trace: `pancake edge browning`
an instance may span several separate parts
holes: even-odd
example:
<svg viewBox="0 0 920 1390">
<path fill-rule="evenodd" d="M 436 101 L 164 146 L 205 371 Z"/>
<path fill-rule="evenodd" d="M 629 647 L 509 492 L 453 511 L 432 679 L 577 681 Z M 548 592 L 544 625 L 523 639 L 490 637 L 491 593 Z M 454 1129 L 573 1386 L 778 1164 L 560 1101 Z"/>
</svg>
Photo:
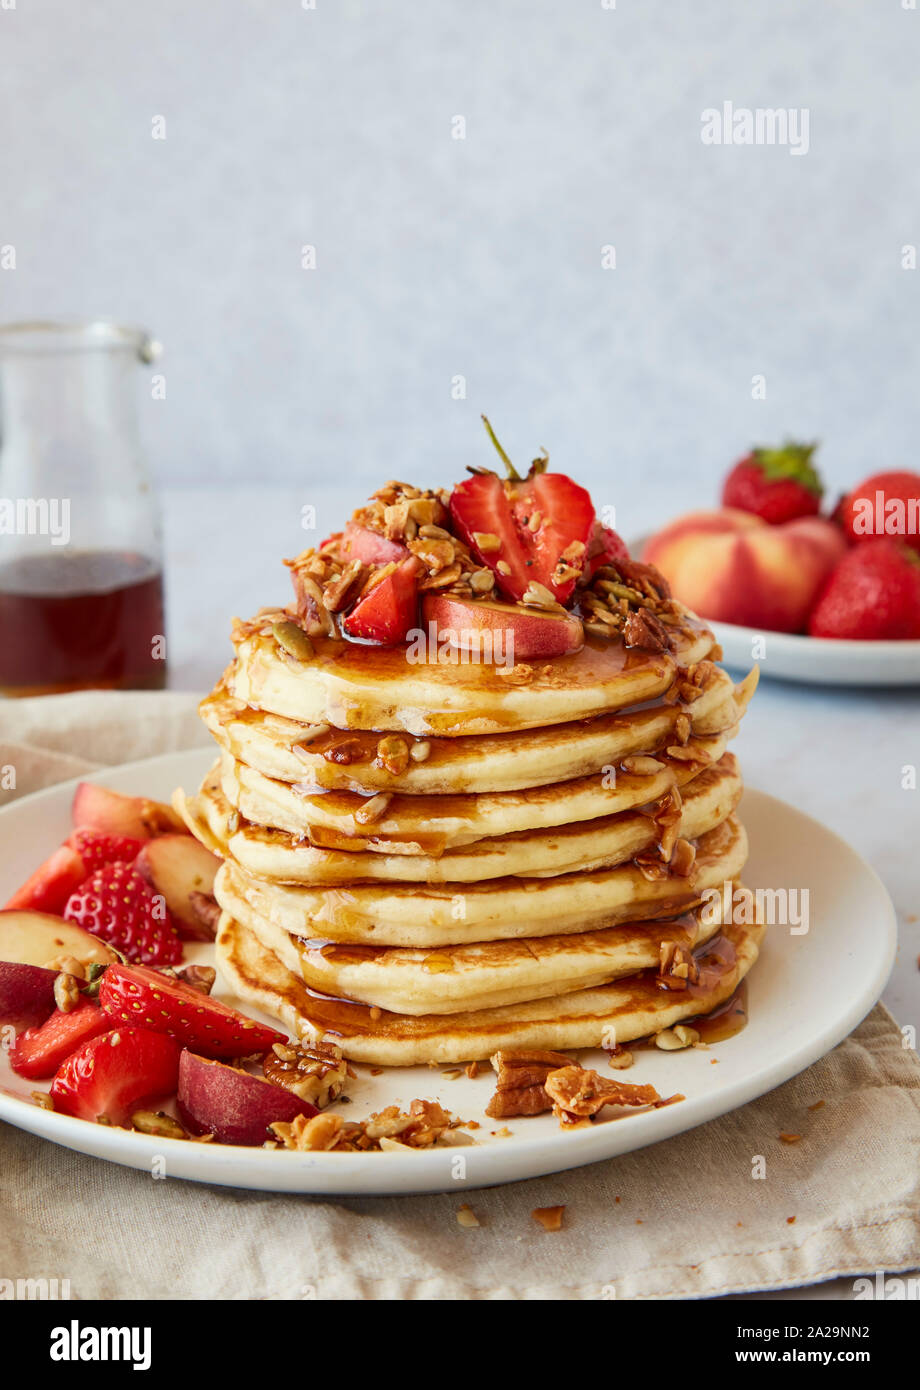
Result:
<svg viewBox="0 0 920 1390">
<path fill-rule="evenodd" d="M 659 990 L 652 975 L 628 977 L 614 984 L 496 1009 L 453 1015 L 406 1016 L 372 1011 L 362 1005 L 318 1000 L 273 950 L 227 913 L 222 913 L 216 944 L 218 966 L 236 996 L 282 1022 L 297 1038 L 334 1041 L 350 1061 L 382 1066 L 453 1064 L 486 1059 L 496 1051 L 523 1048 L 575 1050 L 625 1043 L 661 1032 L 683 1020 L 705 1015 L 729 998 L 756 960 L 764 933 L 763 924 L 727 925 L 721 934 L 730 942 L 736 957 L 706 994 L 683 995 Z M 331 1012 L 338 1027 L 332 1029 L 321 1022 L 323 1010 Z"/>
</svg>

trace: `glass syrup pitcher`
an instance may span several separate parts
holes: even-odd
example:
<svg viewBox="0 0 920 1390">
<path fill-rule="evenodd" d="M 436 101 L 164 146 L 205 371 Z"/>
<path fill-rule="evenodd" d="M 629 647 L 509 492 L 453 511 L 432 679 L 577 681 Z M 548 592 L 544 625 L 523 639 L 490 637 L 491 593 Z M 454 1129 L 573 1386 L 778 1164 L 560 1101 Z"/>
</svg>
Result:
<svg viewBox="0 0 920 1390">
<path fill-rule="evenodd" d="M 25 696 L 88 689 L 159 689 L 166 680 L 163 582 L 159 518 L 141 447 L 134 375 L 139 362 L 153 362 L 157 348 L 143 331 L 101 321 L 82 323 L 20 323 L 0 326 L 0 695 Z"/>
</svg>

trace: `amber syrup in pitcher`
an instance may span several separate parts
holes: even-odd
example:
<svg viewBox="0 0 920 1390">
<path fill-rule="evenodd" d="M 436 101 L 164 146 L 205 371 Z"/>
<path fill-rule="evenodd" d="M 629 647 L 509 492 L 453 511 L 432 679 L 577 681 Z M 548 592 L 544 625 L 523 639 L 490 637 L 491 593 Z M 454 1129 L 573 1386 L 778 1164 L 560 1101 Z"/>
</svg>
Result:
<svg viewBox="0 0 920 1390">
<path fill-rule="evenodd" d="M 160 568 L 145 556 L 126 551 L 58 552 L 25 555 L 0 564 L 0 694 L 11 696 L 42 695 L 94 688 L 107 689 L 160 689 L 165 685 L 163 576 Z"/>
</svg>

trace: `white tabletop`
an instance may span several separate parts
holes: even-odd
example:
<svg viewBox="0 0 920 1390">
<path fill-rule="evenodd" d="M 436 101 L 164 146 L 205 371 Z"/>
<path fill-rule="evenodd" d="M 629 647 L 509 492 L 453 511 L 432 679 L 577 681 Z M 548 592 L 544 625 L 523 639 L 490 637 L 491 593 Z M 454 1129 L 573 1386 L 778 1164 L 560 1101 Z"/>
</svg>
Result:
<svg viewBox="0 0 920 1390">
<path fill-rule="evenodd" d="M 901 1024 L 920 1028 L 920 790 L 902 787 L 903 768 L 920 765 L 920 693 L 916 690 L 867 690 L 797 685 L 763 678 L 734 749 L 740 756 L 746 781 L 801 808 L 834 829 L 866 858 L 887 885 L 898 914 L 901 935 L 898 958 L 883 1000 Z M 237 490 L 232 492 L 169 491 L 164 496 L 170 683 L 175 688 L 205 691 L 230 658 L 229 626 L 232 615 L 247 616 L 260 606 L 288 601 L 291 586 L 281 561 L 335 529 L 360 501 L 346 485 L 310 486 L 298 495 L 289 489 Z M 846 1280 L 795 1293 L 797 1297 L 851 1297 L 852 1281 Z M 316 508 L 316 531 L 306 532 L 300 522 L 306 505 Z M 642 517 L 633 531 L 640 534 Z"/>
</svg>

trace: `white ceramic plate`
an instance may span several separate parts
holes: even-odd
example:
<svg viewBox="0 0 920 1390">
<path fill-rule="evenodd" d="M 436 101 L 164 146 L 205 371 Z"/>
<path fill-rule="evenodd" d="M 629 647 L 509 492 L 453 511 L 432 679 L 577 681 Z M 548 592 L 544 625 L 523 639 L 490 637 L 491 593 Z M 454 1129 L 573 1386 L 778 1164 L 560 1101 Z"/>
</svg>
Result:
<svg viewBox="0 0 920 1390">
<path fill-rule="evenodd" d="M 758 662 L 762 675 L 808 684 L 853 685 L 882 687 L 920 685 L 920 641 L 854 641 L 814 638 L 755 629 L 712 621 L 710 626 L 723 648 L 725 665 L 737 670 L 749 670 L 754 661 Z"/>
<path fill-rule="evenodd" d="M 103 1127 L 41 1109 L 27 1098 L 34 1085 L 13 1076 L 5 1056 L 0 1057 L 0 1119 L 75 1150 L 143 1170 L 156 1163 L 168 1176 L 257 1189 L 314 1193 L 412 1193 L 472 1188 L 528 1178 L 601 1160 L 671 1137 L 742 1105 L 801 1071 L 845 1037 L 877 1001 L 893 963 L 896 931 L 893 907 L 879 878 L 846 844 L 818 823 L 775 798 L 748 789 L 742 810 L 754 850 L 744 879 L 752 888 L 810 889 L 810 930 L 802 936 L 773 926 L 749 979 L 750 1022 L 744 1032 L 708 1048 L 675 1053 L 642 1050 L 625 1079 L 654 1085 L 662 1095 L 684 1093 L 684 1102 L 562 1133 L 551 1115 L 508 1121 L 511 1138 L 493 1134 L 503 1123 L 486 1119 L 484 1109 L 493 1090 L 491 1068 L 475 1079 L 450 1079 L 432 1068 L 390 1069 L 375 1078 L 362 1066 L 345 1113 L 356 1120 L 392 1102 L 407 1105 L 415 1097 L 436 1099 L 462 1119 L 480 1121 L 476 1146 L 410 1152 L 309 1154 L 159 1139 L 120 1129 Z M 70 833 L 69 809 L 75 783 L 67 783 L 21 800 L 0 811 L 0 902 Z M 166 800 L 176 785 L 195 786 L 211 759 L 206 752 L 160 757 L 109 771 L 95 780 L 121 791 Z M 579 1059 L 609 1075 L 604 1053 L 583 1052 Z M 211 947 L 194 946 L 189 959 L 206 960 Z M 214 991 L 232 1003 L 227 990 Z"/>
</svg>

